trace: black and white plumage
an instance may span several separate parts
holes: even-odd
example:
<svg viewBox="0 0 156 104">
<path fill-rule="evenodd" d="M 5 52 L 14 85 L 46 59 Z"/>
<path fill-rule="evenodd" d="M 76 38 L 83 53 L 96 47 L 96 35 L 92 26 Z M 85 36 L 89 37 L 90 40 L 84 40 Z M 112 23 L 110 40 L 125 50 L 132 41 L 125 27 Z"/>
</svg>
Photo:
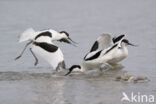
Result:
<svg viewBox="0 0 156 104">
<path fill-rule="evenodd" d="M 97 42 L 98 43 L 96 47 L 97 47 L 95 50 L 94 46 L 95 48 L 95 45 L 92 46 L 91 50 L 94 48 L 94 51 L 91 51 L 84 57 L 84 61 L 85 65 L 83 65 L 87 67 L 87 69 L 97 68 L 100 68 L 101 65 L 108 62 L 110 60 L 114 60 L 116 53 L 118 53 L 119 50 L 117 49 L 122 47 L 121 46 L 122 40 L 123 40 L 125 35 L 119 35 L 121 36 L 117 37 L 115 43 L 113 40 L 111 36 L 112 35 L 107 34 L 103 34 L 101 35 L 100 35 L 94 44 Z"/>
<path fill-rule="evenodd" d="M 125 35 L 121 35 L 117 37 L 113 37 L 109 34 L 103 34 L 99 36 L 96 40 L 92 46 L 91 50 L 90 51 L 90 52 L 98 50 L 102 50 L 112 46 L 114 44 L 115 44 L 121 40 L 124 36 Z"/>
<path fill-rule="evenodd" d="M 92 52 L 98 50 L 102 50 L 107 48 L 113 45 L 113 43 L 111 35 L 107 34 L 103 34 L 99 36 L 96 40 L 92 46 L 91 50 L 89 51 Z"/>
<path fill-rule="evenodd" d="M 121 35 L 115 38 L 113 38 L 108 34 L 104 34 L 99 37 L 98 38 L 92 47 L 89 53 L 87 53 L 87 54 L 84 58 L 83 63 L 80 67 L 80 64 L 79 67 L 70 68 L 70 70 L 68 74 L 67 72 L 67 75 L 70 74 L 71 71 L 74 70 L 83 72 L 87 70 L 90 70 L 96 68 L 101 69 L 102 64 L 103 64 L 107 63 L 113 65 L 111 64 L 115 64 L 121 61 L 127 57 L 128 56 L 128 52 L 127 45 L 131 45 L 135 46 L 133 44 L 129 43 L 129 41 L 125 39 L 124 40 L 125 35 Z"/>
<path fill-rule="evenodd" d="M 112 56 L 114 57 L 108 61 L 106 62 L 109 64 L 114 65 L 126 58 L 128 56 L 128 52 L 127 45 L 129 45 L 136 46 L 130 43 L 129 42 L 127 39 L 124 39 L 125 35 L 120 35 L 117 37 L 111 37 L 111 35 L 107 34 L 102 34 L 96 41 L 92 47 L 91 50 L 94 49 L 95 51 L 98 50 L 103 50 L 107 49 L 111 47 L 114 48 L 115 45 L 116 47 L 117 43 L 119 47 L 116 51 Z M 96 42 L 97 44 L 96 46 L 95 44 Z M 101 48 L 98 46 L 102 46 Z M 93 47 L 97 47 L 96 49 Z M 107 52 L 108 54 L 108 51 Z"/>
<path fill-rule="evenodd" d="M 75 43 L 77 42 L 72 41 L 72 40 L 69 36 L 69 34 L 65 31 L 58 32 L 52 29 L 50 29 L 39 31 L 35 31 L 34 29 L 30 28 L 26 30 L 19 36 L 19 42 L 29 41 L 33 41 L 39 39 L 42 41 L 49 41 L 49 37 L 51 40 L 52 41 L 56 41 L 65 42 L 71 44 L 71 42 Z"/>
<path fill-rule="evenodd" d="M 65 69 L 65 65 L 64 58 L 63 54 L 61 50 L 58 46 L 54 45 L 52 41 L 56 41 L 65 42 L 71 44 L 71 42 L 69 40 L 73 41 L 70 38 L 68 33 L 64 31 L 58 32 L 54 30 L 51 29 L 47 30 L 40 31 L 36 32 L 31 28 L 29 29 L 27 29 L 24 33 L 20 35 L 19 40 L 19 42 L 29 41 L 29 43 L 27 43 L 24 49 L 20 55 L 16 58 L 16 60 L 20 58 L 23 54 L 28 45 L 32 45 L 30 47 L 30 51 L 34 57 L 35 59 L 35 64 L 33 65 L 37 65 L 38 64 L 38 60 L 36 56 L 36 54 L 40 56 L 50 64 L 53 68 L 54 69 L 58 70 L 61 67 Z"/>
<path fill-rule="evenodd" d="M 30 49 L 32 50 L 32 52 L 38 55 L 48 62 L 53 68 L 54 69 L 59 70 L 60 66 L 61 67 L 65 69 L 66 68 L 65 66 L 64 57 L 62 52 L 60 48 L 53 44 L 52 45 L 52 41 L 51 43 L 45 42 L 33 42 Z"/>
</svg>

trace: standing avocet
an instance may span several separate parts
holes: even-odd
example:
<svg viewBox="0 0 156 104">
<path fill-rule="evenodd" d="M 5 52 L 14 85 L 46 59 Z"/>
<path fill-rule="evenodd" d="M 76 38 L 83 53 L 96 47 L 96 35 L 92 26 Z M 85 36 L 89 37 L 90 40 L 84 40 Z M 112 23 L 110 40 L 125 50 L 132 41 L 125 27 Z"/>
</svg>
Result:
<svg viewBox="0 0 156 104">
<path fill-rule="evenodd" d="M 121 35 L 117 37 L 113 37 L 112 39 L 111 35 L 107 34 L 103 34 L 99 36 L 93 45 L 90 51 L 91 52 L 99 50 L 104 50 L 118 43 L 120 44 L 118 45 L 121 45 L 118 50 L 119 51 L 117 51 L 113 54 L 113 58 L 111 60 L 107 61 L 107 64 L 109 64 L 113 66 L 114 65 L 126 58 L 128 55 L 128 50 L 127 45 L 135 46 L 137 46 L 132 44 L 126 39 L 124 39 L 125 35 Z"/>
<path fill-rule="evenodd" d="M 127 57 L 128 56 L 128 52 L 127 45 L 129 45 L 136 46 L 132 44 L 127 40 L 125 39 L 124 38 L 125 35 L 121 35 L 118 37 L 113 39 L 116 41 L 113 41 L 113 40 L 109 34 L 104 34 L 106 35 L 101 35 L 94 44 L 93 47 L 92 47 L 90 52 L 84 57 L 83 63 L 80 67 L 80 65 L 74 65 L 70 68 L 68 73 L 66 75 L 70 74 L 72 71 L 73 70 L 84 72 L 84 71 L 89 70 L 96 68 L 101 69 L 102 64 L 106 63 L 111 64 L 113 64 L 121 61 Z M 99 51 L 99 47 L 101 44 L 102 49 L 100 50 Z M 107 41 L 104 41 L 105 40 Z M 104 43 L 106 44 L 103 44 Z"/>
<path fill-rule="evenodd" d="M 52 41 L 56 40 L 61 42 L 65 42 L 71 44 L 71 42 L 69 40 L 73 41 L 70 38 L 68 33 L 64 31 L 59 32 L 59 33 L 53 30 L 50 30 L 52 29 L 36 32 L 32 29 L 30 29 L 26 30 L 21 36 L 20 35 L 19 42 L 28 41 L 29 41 L 22 52 L 16 59 L 16 60 L 20 58 L 23 54 L 28 45 L 31 45 L 30 51 L 34 57 L 35 59 L 35 64 L 33 65 L 37 65 L 38 64 L 38 60 L 35 54 L 37 54 L 47 61 L 54 69 L 58 70 L 60 67 L 65 68 L 65 66 L 63 54 L 60 48 L 53 44 Z"/>
</svg>

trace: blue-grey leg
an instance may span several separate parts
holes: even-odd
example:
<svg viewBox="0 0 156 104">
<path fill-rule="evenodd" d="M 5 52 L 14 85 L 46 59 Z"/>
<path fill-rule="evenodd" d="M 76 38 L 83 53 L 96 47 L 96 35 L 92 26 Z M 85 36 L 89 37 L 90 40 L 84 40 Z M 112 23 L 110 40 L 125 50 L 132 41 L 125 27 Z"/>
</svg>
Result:
<svg viewBox="0 0 156 104">
<path fill-rule="evenodd" d="M 23 50 L 20 55 L 15 58 L 15 60 L 19 59 L 21 56 L 22 58 L 22 56 L 28 45 L 29 45 L 33 42 L 31 40 L 30 42 L 26 44 Z"/>
<path fill-rule="evenodd" d="M 65 61 L 62 61 L 61 64 L 62 68 L 66 69 Z"/>
<path fill-rule="evenodd" d="M 38 60 L 36 56 L 30 47 L 30 52 L 31 52 L 35 59 L 34 67 L 35 66 L 38 64 Z"/>
</svg>

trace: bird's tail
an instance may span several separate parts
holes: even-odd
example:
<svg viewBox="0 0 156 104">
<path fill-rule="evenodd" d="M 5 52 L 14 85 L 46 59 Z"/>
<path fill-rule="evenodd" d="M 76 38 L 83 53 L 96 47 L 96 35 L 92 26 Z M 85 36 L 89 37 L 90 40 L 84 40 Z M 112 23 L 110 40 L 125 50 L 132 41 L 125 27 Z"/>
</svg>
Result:
<svg viewBox="0 0 156 104">
<path fill-rule="evenodd" d="M 19 36 L 19 40 L 17 41 L 22 42 L 30 40 L 34 40 L 33 39 L 35 36 L 35 30 L 32 28 L 30 28 L 26 30 Z"/>
</svg>

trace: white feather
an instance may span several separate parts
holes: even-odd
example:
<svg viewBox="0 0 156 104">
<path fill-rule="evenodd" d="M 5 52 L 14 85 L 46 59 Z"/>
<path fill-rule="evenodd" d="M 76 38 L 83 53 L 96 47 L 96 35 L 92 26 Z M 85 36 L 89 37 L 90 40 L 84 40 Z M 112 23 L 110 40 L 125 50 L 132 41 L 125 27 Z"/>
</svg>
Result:
<svg viewBox="0 0 156 104">
<path fill-rule="evenodd" d="M 33 52 L 41 57 L 50 64 L 53 68 L 55 70 L 59 63 L 63 61 L 64 61 L 64 57 L 62 52 L 59 47 L 58 50 L 55 52 L 51 52 L 53 53 L 48 52 L 41 48 L 37 46 L 32 45 L 32 48 Z"/>
<path fill-rule="evenodd" d="M 95 50 L 97 51 L 90 52 L 86 55 L 85 59 L 87 59 L 93 56 L 98 52 L 99 52 L 99 50 Z"/>
<path fill-rule="evenodd" d="M 98 50 L 103 50 L 113 45 L 113 43 L 112 38 L 110 34 L 104 34 L 100 35 L 97 39 L 98 43 L 99 43 L 99 47 Z"/>
<path fill-rule="evenodd" d="M 121 49 L 122 45 L 121 47 L 122 41 L 124 38 L 124 36 L 118 43 L 118 47 L 120 47 Z"/>
<path fill-rule="evenodd" d="M 100 45 L 97 49 L 93 51 L 88 53 L 85 57 L 85 59 L 84 59 L 80 69 L 78 69 L 82 72 L 89 70 L 95 69 L 96 68 L 100 68 L 102 64 L 109 63 L 109 64 L 113 64 L 121 61 L 127 57 L 128 55 L 128 50 L 126 45 L 125 44 L 124 42 L 122 45 L 122 41 L 124 38 L 123 36 L 122 39 L 118 42 L 114 44 L 112 38 L 109 34 L 102 34 L 102 35 L 98 37 L 96 41 L 98 41 L 98 45 Z M 88 60 L 86 60 L 88 61 L 84 60 L 92 57 L 99 52 L 100 52 L 101 49 L 101 52 L 99 56 L 98 57 L 94 57 L 92 60 Z M 94 47 L 93 45 L 92 48 Z M 96 48 L 96 45 L 95 46 Z M 120 47 L 122 48 L 119 48 Z"/>
<path fill-rule="evenodd" d="M 33 40 L 35 37 L 36 36 L 35 31 L 33 28 L 30 28 L 26 30 L 19 36 L 19 40 L 17 41 L 22 42 L 30 40 Z"/>
</svg>

